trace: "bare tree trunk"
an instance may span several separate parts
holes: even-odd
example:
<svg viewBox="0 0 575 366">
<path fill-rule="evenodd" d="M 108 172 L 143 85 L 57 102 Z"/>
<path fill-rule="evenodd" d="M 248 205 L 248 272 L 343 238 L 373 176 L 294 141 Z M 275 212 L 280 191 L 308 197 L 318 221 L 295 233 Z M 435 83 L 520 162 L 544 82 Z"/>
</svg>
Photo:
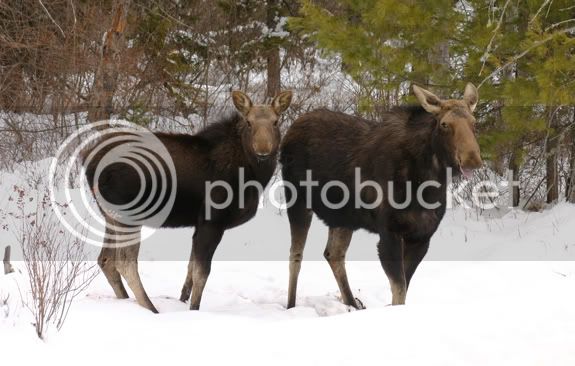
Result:
<svg viewBox="0 0 575 366">
<path fill-rule="evenodd" d="M 10 262 L 11 248 L 11 246 L 10 245 L 5 248 L 5 249 L 3 261 L 4 269 L 4 273 L 7 274 L 14 272 L 14 270 Z"/>
<path fill-rule="evenodd" d="M 517 161 L 518 159 L 517 153 L 514 148 L 510 157 L 509 165 L 509 169 L 512 175 L 512 182 L 519 182 L 519 165 Z M 520 189 L 518 185 L 513 184 L 511 187 L 512 203 L 512 207 L 518 207 L 520 200 Z"/>
<path fill-rule="evenodd" d="M 558 170 L 557 166 L 558 162 L 558 137 L 556 131 L 557 127 L 555 115 L 555 112 L 551 112 L 550 116 L 551 120 L 550 127 L 551 131 L 549 132 L 545 146 L 546 148 L 546 173 L 547 195 L 547 203 L 553 203 L 557 201 L 559 197 L 558 176 Z"/>
<path fill-rule="evenodd" d="M 280 91 L 281 87 L 281 75 L 280 54 L 280 50 L 277 44 L 274 43 L 269 46 L 267 53 L 267 85 L 266 98 L 270 99 L 277 95 Z M 272 31 L 276 29 L 277 25 L 278 9 L 278 0 L 268 0 L 267 11 L 267 28 Z M 273 39 L 270 41 L 274 42 Z"/>
<path fill-rule="evenodd" d="M 570 163 L 570 173 L 567 186 L 566 193 L 567 198 L 569 203 L 575 203 L 575 106 L 573 109 L 573 118 L 572 123 L 573 125 L 571 130 Z"/>
<path fill-rule="evenodd" d="M 113 112 L 113 96 L 117 88 L 118 68 L 119 58 L 124 42 L 124 33 L 127 23 L 127 16 L 130 0 L 119 0 L 117 3 L 114 17 L 110 29 L 104 34 L 101 55 L 100 63 L 96 72 L 88 114 L 88 120 L 93 123 L 98 121 L 107 120 L 110 118 Z"/>
<path fill-rule="evenodd" d="M 439 93 L 441 93 L 440 88 L 436 88 L 437 85 L 441 86 L 445 84 L 450 77 L 449 72 L 450 51 L 448 42 L 444 41 L 439 43 L 428 52 L 428 60 L 432 67 L 432 71 L 429 75 L 434 75 L 428 77 L 427 83 L 432 91 Z"/>
</svg>

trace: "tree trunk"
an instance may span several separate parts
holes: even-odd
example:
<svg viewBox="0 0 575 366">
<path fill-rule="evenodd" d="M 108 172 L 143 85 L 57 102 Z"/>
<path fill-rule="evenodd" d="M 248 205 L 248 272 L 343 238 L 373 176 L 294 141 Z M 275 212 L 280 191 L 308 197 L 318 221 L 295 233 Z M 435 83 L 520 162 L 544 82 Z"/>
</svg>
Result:
<svg viewBox="0 0 575 366">
<path fill-rule="evenodd" d="M 431 72 L 429 75 L 427 83 L 432 91 L 441 94 L 440 88 L 436 88 L 437 85 L 442 86 L 447 84 L 450 78 L 449 71 L 450 51 L 448 42 L 444 41 L 439 43 L 428 52 L 428 60 L 431 66 Z"/>
<path fill-rule="evenodd" d="M 549 132 L 545 146 L 546 148 L 546 173 L 547 195 L 547 203 L 551 204 L 557 201 L 559 197 L 558 180 L 558 171 L 557 167 L 558 159 L 557 157 L 558 153 L 558 137 L 556 132 L 557 128 L 556 122 L 555 113 L 551 111 L 550 118 L 551 118 L 550 127 L 551 131 Z"/>
<path fill-rule="evenodd" d="M 572 122 L 573 126 L 571 130 L 571 134 L 570 159 L 570 172 L 566 189 L 566 194 L 567 198 L 570 203 L 575 203 L 575 106 L 573 109 L 573 118 Z"/>
<path fill-rule="evenodd" d="M 513 151 L 510 157 L 509 165 L 509 169 L 511 172 L 511 176 L 512 182 L 509 182 L 511 191 L 512 201 L 512 207 L 518 207 L 520 200 L 520 190 L 519 185 L 516 185 L 515 182 L 519 182 L 519 166 L 518 161 L 517 163 L 518 158 L 516 150 Z"/>
<path fill-rule="evenodd" d="M 11 246 L 7 246 L 5 249 L 3 261 L 4 269 L 4 273 L 7 274 L 14 272 L 14 270 L 10 262 L 11 248 Z"/>
<path fill-rule="evenodd" d="M 281 75 L 280 52 L 279 46 L 274 42 L 273 38 L 270 38 L 271 43 L 268 47 L 267 54 L 267 83 L 266 98 L 271 99 L 279 93 L 281 88 Z M 267 11 L 267 26 L 270 31 L 275 30 L 277 26 L 278 8 L 278 0 L 268 0 Z"/>
<path fill-rule="evenodd" d="M 88 114 L 88 120 L 93 123 L 110 119 L 113 112 L 113 96 L 117 87 L 118 67 L 120 55 L 124 42 L 124 33 L 127 23 L 127 16 L 130 0 L 119 0 L 116 6 L 115 12 L 110 29 L 104 34 L 100 62 L 95 77 Z"/>
</svg>

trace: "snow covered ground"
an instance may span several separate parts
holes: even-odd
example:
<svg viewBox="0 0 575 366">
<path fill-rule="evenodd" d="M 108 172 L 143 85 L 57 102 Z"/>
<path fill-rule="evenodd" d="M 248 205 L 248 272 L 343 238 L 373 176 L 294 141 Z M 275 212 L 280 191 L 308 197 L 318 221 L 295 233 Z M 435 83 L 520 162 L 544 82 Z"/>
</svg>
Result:
<svg viewBox="0 0 575 366">
<path fill-rule="evenodd" d="M 6 276 L 0 274 L 0 300 L 10 293 L 10 310 L 0 305 L 0 358 L 2 365 L 33 364 L 153 364 L 314 365 L 381 365 L 575 365 L 575 261 L 575 205 L 561 204 L 542 213 L 511 211 L 498 218 L 486 218 L 462 209 L 450 210 L 433 240 L 429 254 L 416 273 L 408 294 L 407 305 L 392 307 L 389 285 L 376 256 L 376 236 L 362 232 L 355 233 L 347 267 L 353 292 L 366 306 L 367 310 L 355 311 L 340 303 L 336 284 L 328 265 L 320 258 L 328 235 L 325 226 L 315 218 L 311 230 L 300 277 L 297 307 L 286 311 L 289 243 L 289 227 L 286 216 L 268 205 L 249 223 L 226 233 L 218 251 L 199 311 L 188 311 L 188 305 L 177 300 L 186 270 L 193 230 L 159 230 L 142 244 L 140 271 L 146 290 L 161 313 L 156 315 L 138 306 L 133 299 L 117 300 L 102 274 L 98 276 L 85 293 L 74 303 L 64 328 L 58 333 L 53 327 L 43 342 L 35 336 L 28 311 L 19 302 L 19 293 L 26 285 L 23 262 L 14 262 L 17 273 Z M 1 181 L 0 204 L 8 205 L 9 188 L 16 178 L 4 174 Z M 13 240 L 5 233 L 0 233 L 1 247 Z"/>
</svg>

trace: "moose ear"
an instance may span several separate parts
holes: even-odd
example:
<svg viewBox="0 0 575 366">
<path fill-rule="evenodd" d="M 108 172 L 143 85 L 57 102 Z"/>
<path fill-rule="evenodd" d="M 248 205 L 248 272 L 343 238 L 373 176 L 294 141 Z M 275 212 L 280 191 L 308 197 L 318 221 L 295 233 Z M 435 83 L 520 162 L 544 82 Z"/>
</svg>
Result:
<svg viewBox="0 0 575 366">
<path fill-rule="evenodd" d="M 478 93 L 477 89 L 472 83 L 468 83 L 465 88 L 463 100 L 467 103 L 472 113 L 474 111 L 478 103 Z"/>
<path fill-rule="evenodd" d="M 271 104 L 275 112 L 279 115 L 283 113 L 290 106 L 292 99 L 293 94 L 292 91 L 284 91 L 277 95 L 273 100 Z"/>
<path fill-rule="evenodd" d="M 243 115 L 247 115 L 251 108 L 252 108 L 253 104 L 250 98 L 244 93 L 240 91 L 234 91 L 233 90 L 232 95 L 233 102 L 237 110 Z"/>
<path fill-rule="evenodd" d="M 431 92 L 422 88 L 418 87 L 417 85 L 413 85 L 413 91 L 416 97 L 423 108 L 428 112 L 433 114 L 437 114 L 441 111 L 441 107 L 442 103 L 441 99 Z"/>
</svg>

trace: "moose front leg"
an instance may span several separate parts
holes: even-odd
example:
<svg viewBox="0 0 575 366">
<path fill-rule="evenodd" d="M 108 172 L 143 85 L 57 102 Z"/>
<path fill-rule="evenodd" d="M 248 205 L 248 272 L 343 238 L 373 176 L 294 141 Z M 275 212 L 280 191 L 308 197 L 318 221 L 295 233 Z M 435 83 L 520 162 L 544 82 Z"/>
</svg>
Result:
<svg viewBox="0 0 575 366">
<path fill-rule="evenodd" d="M 185 281 L 181 291 L 180 301 L 185 302 L 189 300 L 191 294 L 193 282 L 193 262 L 192 260 L 193 258 L 190 254 L 190 257 L 188 265 L 187 273 Z"/>
<path fill-rule="evenodd" d="M 190 310 L 199 310 L 202 294 L 209 275 L 211 270 L 211 265 L 214 253 L 222 238 L 224 229 L 217 225 L 205 223 L 196 227 L 196 231 L 194 234 L 191 258 L 191 262 L 188 269 L 188 275 L 182 291 L 182 299 L 185 295 L 184 290 L 189 284 L 188 279 L 191 279 L 191 285 L 192 291 L 190 305 Z"/>
<path fill-rule="evenodd" d="M 405 273 L 403 255 L 403 239 L 397 234 L 386 231 L 380 232 L 380 240 L 378 244 L 378 254 L 383 268 L 389 280 L 392 293 L 392 305 L 400 305 L 405 304 L 405 301 L 407 289 L 407 283 Z"/>
</svg>

